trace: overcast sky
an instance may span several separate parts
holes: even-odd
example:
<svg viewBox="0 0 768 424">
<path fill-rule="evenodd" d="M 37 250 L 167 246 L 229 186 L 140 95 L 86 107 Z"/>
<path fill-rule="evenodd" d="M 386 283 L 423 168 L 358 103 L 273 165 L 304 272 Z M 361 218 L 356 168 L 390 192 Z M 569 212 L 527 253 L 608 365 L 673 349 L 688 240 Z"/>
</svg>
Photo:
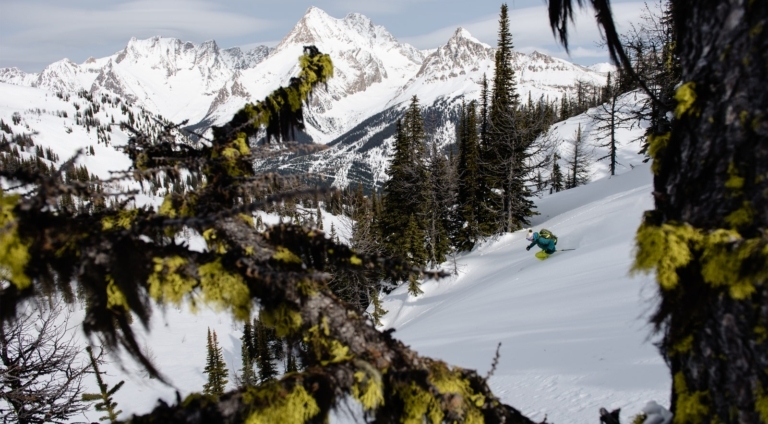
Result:
<svg viewBox="0 0 768 424">
<path fill-rule="evenodd" d="M 335 18 L 342 18 L 352 12 L 363 13 L 378 25 L 382 25 L 400 41 L 409 43 L 421 49 L 434 48 L 444 44 L 457 27 L 462 26 L 483 42 L 496 45 L 500 0 L 166 0 L 0 0 L 0 67 L 17 67 L 28 72 L 40 72 L 47 64 L 65 58 L 80 64 L 89 57 L 104 57 L 121 50 L 132 36 L 141 39 L 154 36 L 173 37 L 197 43 L 213 39 L 223 48 L 264 44 L 272 46 L 285 36 L 311 5 L 317 6 Z M 580 14 L 570 42 L 571 52 L 570 58 L 555 42 L 548 24 L 545 0 L 509 0 L 511 28 L 515 49 L 525 52 L 536 50 L 586 65 L 608 61 L 605 51 L 595 45 L 600 38 L 591 10 Z M 615 18 L 621 27 L 638 20 L 644 2 L 612 0 Z"/>
</svg>

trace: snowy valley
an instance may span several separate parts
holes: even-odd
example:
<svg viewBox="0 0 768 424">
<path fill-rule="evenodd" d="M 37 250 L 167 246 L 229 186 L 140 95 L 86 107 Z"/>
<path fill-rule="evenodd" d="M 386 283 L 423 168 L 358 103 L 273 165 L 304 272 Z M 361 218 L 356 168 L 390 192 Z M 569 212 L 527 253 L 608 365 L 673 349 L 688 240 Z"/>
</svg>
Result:
<svg viewBox="0 0 768 424">
<path fill-rule="evenodd" d="M 30 134 L 35 144 L 17 152 L 20 158 L 45 160 L 48 165 L 60 165 L 82 148 L 85 152 L 76 163 L 102 179 L 129 168 L 131 162 L 120 149 L 131 135 L 116 124 L 124 121 L 145 132 L 157 132 L 161 123 L 188 120 L 192 128 L 203 131 L 227 121 L 245 103 L 259 100 L 295 75 L 303 45 L 313 44 L 334 59 L 335 76 L 310 99 L 305 117 L 307 139 L 327 146 L 316 154 L 261 163 L 262 169 L 325 175 L 337 188 L 353 184 L 380 185 L 385 179 L 393 145 L 394 123 L 414 95 L 420 99 L 440 148 L 455 141 L 458 110 L 463 102 L 479 99 L 481 78 L 493 72 L 494 49 L 459 27 L 444 46 L 426 52 L 399 42 L 383 28 L 357 13 L 338 20 L 313 6 L 275 48 L 258 47 L 248 51 L 219 48 L 213 40 L 199 45 L 169 38 L 131 39 L 123 51 L 77 65 L 65 59 L 50 65 L 39 74 L 28 74 L 13 68 L 0 69 L 0 117 L 14 135 Z M 403 286 L 382 298 L 384 327 L 420 353 L 484 373 L 489 372 L 497 346 L 501 342 L 499 363 L 490 379 L 490 387 L 503 400 L 531 418 L 556 423 L 598 422 L 598 408 L 622 408 L 622 418 L 633 417 L 650 399 L 668 407 L 670 382 L 668 370 L 653 344 L 654 338 L 646 317 L 654 302 L 655 284 L 649 275 L 630 276 L 635 233 L 644 211 L 653 208 L 652 175 L 636 141 L 643 133 L 642 122 L 619 129 L 618 175 L 611 176 L 605 161 L 590 164 L 591 184 L 537 198 L 533 228 L 548 228 L 558 235 L 560 248 L 576 249 L 557 253 L 542 263 L 526 250 L 525 234 L 520 231 L 490 239 L 441 265 L 452 277 L 422 282 L 423 294 L 414 297 Z M 149 332 L 134 324 L 143 345 L 172 385 L 148 379 L 127 356 L 106 366 L 108 381 L 127 380 L 115 397 L 124 418 L 151 411 L 159 399 L 170 402 L 203 388 L 207 327 L 217 332 L 231 376 L 241 368 L 241 326 L 226 313 L 204 308 L 193 314 L 188 307 L 156 309 Z M 513 65 L 521 98 L 558 100 L 563 94 L 574 96 L 578 82 L 601 86 L 606 80 L 605 68 L 590 69 L 535 52 L 529 55 L 514 52 Z M 577 128 L 581 128 L 593 159 L 607 154 L 592 118 L 595 109 L 555 124 L 547 135 L 558 141 L 563 168 Z M 350 221 L 324 211 L 324 229 L 336 228 L 342 240 L 349 238 Z M 169 189 L 161 185 L 138 196 L 138 203 L 159 206 Z M 334 422 L 359 422 L 360 417 L 341 408 L 333 417 Z M 627 110 L 641 103 L 638 93 L 630 92 L 620 99 Z M 101 414 L 93 411 L 74 421 L 96 421 Z M 275 222 L 276 217 L 263 214 L 263 222 Z M 202 250 L 205 244 L 199 238 L 191 240 Z M 56 154 L 41 157 L 36 148 Z M 75 323 L 83 313 L 75 307 Z"/>
</svg>

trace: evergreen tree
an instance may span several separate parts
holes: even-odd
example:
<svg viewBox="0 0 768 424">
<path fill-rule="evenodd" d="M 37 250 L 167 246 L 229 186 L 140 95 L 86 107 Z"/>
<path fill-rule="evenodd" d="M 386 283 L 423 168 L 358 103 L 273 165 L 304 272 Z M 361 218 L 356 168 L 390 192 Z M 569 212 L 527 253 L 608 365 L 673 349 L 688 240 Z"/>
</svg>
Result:
<svg viewBox="0 0 768 424">
<path fill-rule="evenodd" d="M 682 84 L 674 88 L 673 113 L 653 126 L 648 137 L 648 152 L 653 159 L 654 209 L 646 212 L 636 237 L 635 269 L 655 273 L 660 301 L 651 320 L 663 337 L 658 344 L 671 374 L 670 403 L 675 423 L 767 423 L 766 390 L 768 379 L 768 347 L 766 306 L 768 302 L 768 234 L 768 133 L 764 113 L 768 108 L 768 91 L 764 90 L 768 74 L 764 52 L 768 51 L 768 32 L 762 29 L 768 18 L 768 2 L 754 2 L 672 0 L 670 8 L 674 51 L 679 60 Z M 628 72 L 633 69 L 610 19 L 609 2 L 591 1 L 607 38 L 609 50 Z M 552 24 L 565 38 L 566 13 L 572 1 L 550 1 Z M 660 112 L 668 106 L 663 94 L 654 99 Z"/>
<path fill-rule="evenodd" d="M 278 375 L 275 367 L 273 349 L 270 348 L 274 339 L 275 339 L 274 332 L 263 324 L 260 320 L 254 320 L 255 341 L 256 351 L 256 362 L 259 373 L 259 382 L 262 383 L 275 379 Z"/>
<path fill-rule="evenodd" d="M 571 115 L 570 106 L 570 102 L 566 93 L 563 93 L 562 98 L 561 96 L 560 113 L 559 118 L 561 121 L 567 119 L 573 115 Z"/>
<path fill-rule="evenodd" d="M 515 91 L 514 71 L 512 67 L 512 38 L 509 28 L 508 9 L 505 3 L 501 8 L 499 24 L 499 39 L 495 59 L 495 74 L 489 114 L 489 128 L 487 145 L 483 152 L 482 168 L 486 182 L 491 189 L 486 195 L 484 207 L 494 212 L 495 232 L 511 231 L 528 224 L 528 217 L 533 215 L 533 203 L 526 182 L 528 175 L 526 162 L 530 155 L 528 150 L 535 138 L 530 127 L 526 128 L 522 123 L 518 108 L 518 96 Z"/>
<path fill-rule="evenodd" d="M 428 253 L 425 244 L 425 234 L 423 229 L 419 224 L 419 220 L 414 213 L 410 213 L 408 222 L 405 227 L 403 232 L 403 248 L 407 255 L 407 259 L 409 259 L 412 264 L 420 266 L 426 264 L 428 257 Z"/>
<path fill-rule="evenodd" d="M 585 184 L 589 182 L 590 176 L 589 167 L 591 163 L 591 155 L 587 152 L 586 143 L 581 130 L 581 125 L 579 124 L 576 132 L 572 141 L 572 145 L 570 151 L 570 156 L 568 160 L 569 170 L 569 174 L 566 180 L 566 189 L 574 188 Z"/>
<path fill-rule="evenodd" d="M 203 388 L 203 393 L 217 397 L 224 393 L 227 383 L 228 372 L 223 357 L 223 353 L 218 343 L 216 332 L 209 329 L 207 337 L 207 354 L 206 365 L 203 372 L 209 377 Z"/>
<path fill-rule="evenodd" d="M 387 172 L 390 178 L 384 185 L 384 193 L 382 201 L 382 240 L 387 253 L 406 258 L 413 265 L 421 266 L 425 264 L 427 257 L 424 245 L 426 237 L 426 209 L 428 202 L 428 173 L 424 162 L 425 154 L 425 132 L 418 100 L 414 95 L 402 121 L 398 120 L 394 154 Z"/>
<path fill-rule="evenodd" d="M 381 318 L 389 312 L 384 309 L 381 304 L 379 292 L 372 292 L 371 295 L 373 310 L 370 315 L 373 321 L 375 326 L 382 326 Z"/>
<path fill-rule="evenodd" d="M 460 228 L 456 243 L 461 250 L 470 250 L 482 236 L 479 220 L 482 215 L 482 199 L 480 195 L 481 184 L 479 167 L 480 157 L 480 143 L 478 138 L 476 104 L 473 100 L 467 107 L 463 107 L 461 113 L 459 137 L 459 157 L 457 166 L 458 180 L 458 188 L 456 212 L 458 216 L 457 223 Z"/>
<path fill-rule="evenodd" d="M 519 411 L 502 403 L 476 371 L 449 366 L 418 354 L 391 336 L 374 328 L 366 316 L 354 312 L 327 288 L 329 265 L 355 270 L 376 269 L 397 281 L 438 273 L 413 269 L 399 260 L 359 254 L 311 229 L 290 225 L 274 225 L 259 233 L 239 214 L 302 195 L 300 190 L 250 199 L 254 187 L 267 192 L 282 176 L 259 174 L 252 166 L 269 148 L 251 142 L 262 128 L 276 135 L 301 125 L 301 109 L 313 89 L 333 74 L 331 60 L 309 45 L 299 60 L 300 70 L 288 85 L 237 111 L 231 121 L 213 127 L 210 142 L 191 146 L 178 136 L 178 126 L 169 124 L 159 133 L 147 134 L 137 129 L 124 146 L 135 168 L 145 175 L 171 172 L 198 173 L 206 184 L 189 193 L 169 193 L 160 208 L 116 209 L 121 204 L 130 204 L 134 193 L 104 184 L 108 209 L 97 214 L 66 211 L 56 207 L 58 197 L 68 192 L 95 197 L 96 189 L 77 182 L 54 181 L 39 173 L 4 169 L 0 176 L 3 187 L 26 187 L 22 192 L 8 196 L 0 190 L 0 226 L 3 246 L 10 246 L 16 254 L 0 256 L 4 282 L 0 320 L 11 323 L 27 301 L 58 295 L 73 299 L 72 283 L 94 300 L 86 309 L 83 328 L 86 335 L 103 339 L 107 348 L 123 347 L 153 375 L 162 378 L 138 346 L 128 317 L 134 315 L 143 325 L 150 326 L 152 305 L 181 302 L 189 297 L 224 308 L 237 320 L 249 319 L 252 308 L 258 301 L 261 317 L 282 332 L 311 345 L 311 354 L 304 355 L 307 371 L 272 382 L 257 390 L 246 389 L 216 398 L 194 396 L 172 405 L 163 404 L 135 422 L 239 422 L 245 419 L 275 422 L 325 422 L 333 408 L 356 391 L 378 421 L 395 422 L 407 417 L 402 405 L 403 393 L 416 393 L 408 398 L 411 419 L 442 417 L 446 420 L 531 423 Z M 167 240 L 188 228 L 216 242 L 216 248 L 201 253 Z M 432 383 L 446 378 L 460 382 L 460 392 Z M 148 121 L 139 115 L 139 125 Z"/>
<path fill-rule="evenodd" d="M 254 369 L 256 353 L 256 349 L 254 345 L 254 328 L 247 320 L 244 325 L 243 334 L 241 338 L 241 350 L 242 366 L 239 377 L 239 385 L 242 387 L 248 387 L 257 385 L 258 381 Z"/>
<path fill-rule="evenodd" d="M 100 392 L 92 394 L 83 394 L 82 401 L 99 401 L 95 406 L 96 411 L 104 412 L 107 414 L 99 418 L 99 420 L 108 420 L 112 423 L 117 423 L 119 414 L 123 411 L 117 409 L 117 404 L 112 397 L 123 385 L 125 381 L 121 381 L 110 389 L 103 379 L 103 372 L 99 369 L 98 364 L 101 357 L 101 354 L 96 358 L 90 345 L 85 349 L 88 353 L 90 361 Z"/>
<path fill-rule="evenodd" d="M 430 157 L 428 179 L 428 192 L 426 210 L 426 217 L 425 242 L 428 255 L 427 262 L 435 267 L 446 260 L 446 256 L 451 250 L 451 244 L 450 235 L 453 231 L 452 208 L 455 203 L 455 182 L 447 159 L 437 148 L 437 144 L 433 142 Z"/>
<path fill-rule="evenodd" d="M 553 161 L 552 159 L 553 166 L 552 171 L 550 177 L 550 195 L 554 192 L 558 192 L 562 191 L 565 187 L 564 178 L 558 161 L 559 157 L 556 152 L 553 155 Z"/>
</svg>

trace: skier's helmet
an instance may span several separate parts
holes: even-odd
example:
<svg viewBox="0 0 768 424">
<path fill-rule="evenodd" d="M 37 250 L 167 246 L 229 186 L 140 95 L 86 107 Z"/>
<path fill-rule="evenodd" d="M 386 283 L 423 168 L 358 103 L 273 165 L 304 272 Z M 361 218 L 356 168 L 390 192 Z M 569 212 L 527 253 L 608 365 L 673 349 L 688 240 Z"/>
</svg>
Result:
<svg viewBox="0 0 768 424">
<path fill-rule="evenodd" d="M 528 229 L 527 236 L 526 235 L 526 240 L 531 241 L 535 240 L 534 239 L 534 234 L 532 229 Z"/>
</svg>

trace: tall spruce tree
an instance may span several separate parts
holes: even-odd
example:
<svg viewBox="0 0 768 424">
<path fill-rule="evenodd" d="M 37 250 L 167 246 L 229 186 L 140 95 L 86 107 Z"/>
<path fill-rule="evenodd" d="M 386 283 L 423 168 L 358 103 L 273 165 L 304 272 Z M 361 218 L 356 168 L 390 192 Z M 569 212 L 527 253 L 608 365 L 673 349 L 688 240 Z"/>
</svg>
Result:
<svg viewBox="0 0 768 424">
<path fill-rule="evenodd" d="M 228 371 L 223 358 L 223 353 L 219 344 L 216 333 L 209 328 L 207 338 L 207 355 L 206 364 L 203 372 L 207 375 L 207 381 L 204 385 L 203 389 L 203 393 L 217 397 L 223 394 L 226 388 L 228 381 Z"/>
<path fill-rule="evenodd" d="M 471 101 L 468 105 L 462 108 L 458 135 L 459 155 L 457 166 L 458 182 L 458 188 L 456 212 L 457 216 L 457 225 L 460 229 L 457 235 L 456 244 L 460 250 L 470 250 L 482 236 L 479 220 L 482 216 L 481 182 L 479 165 L 480 161 L 480 141 L 478 137 L 478 127 L 476 105 L 475 101 Z"/>
<path fill-rule="evenodd" d="M 414 95 L 402 121 L 398 121 L 395 144 L 395 150 L 388 171 L 389 179 L 384 185 L 384 194 L 382 200 L 382 240 L 387 253 L 404 257 L 413 265 L 423 266 L 426 262 L 427 258 L 424 242 L 426 238 L 426 209 L 428 201 L 428 172 L 425 162 L 425 134 L 422 116 L 417 97 Z M 420 238 L 420 243 L 415 241 Z"/>
<path fill-rule="evenodd" d="M 244 325 L 243 334 L 241 338 L 241 351 L 242 367 L 238 379 L 239 387 L 249 387 L 257 385 L 258 381 L 254 368 L 256 355 L 256 349 L 254 345 L 254 329 L 250 322 L 246 321 Z"/>
<path fill-rule="evenodd" d="M 514 71 L 511 66 L 512 38 L 509 28 L 508 8 L 506 4 L 502 4 L 500 13 L 497 48 L 495 58 L 493 85 L 490 95 L 490 104 L 488 110 L 488 126 L 482 157 L 483 161 L 482 166 L 484 181 L 490 189 L 488 195 L 484 200 L 484 208 L 494 213 L 487 218 L 493 219 L 494 233 L 506 230 L 508 226 L 506 220 L 506 208 L 511 206 L 511 197 L 504 184 L 509 172 L 509 159 L 513 155 L 514 142 L 510 140 L 511 134 L 505 131 L 505 124 L 511 121 L 510 117 L 515 113 L 518 97 L 515 90 Z M 499 191 L 504 194 L 499 196 Z"/>
<path fill-rule="evenodd" d="M 552 159 L 552 171 L 550 175 L 550 195 L 554 192 L 559 192 L 565 189 L 565 183 L 561 168 L 559 164 L 559 155 L 555 152 Z"/>
<path fill-rule="evenodd" d="M 437 143 L 433 141 L 428 166 L 428 177 L 425 240 L 428 255 L 427 263 L 435 267 L 446 260 L 446 256 L 451 250 L 451 234 L 454 233 L 453 228 L 454 222 L 452 218 L 453 208 L 456 202 L 456 182 L 450 168 L 450 164 L 444 154 L 438 150 Z"/>
<path fill-rule="evenodd" d="M 671 373 L 670 403 L 675 423 L 768 423 L 768 347 L 766 306 L 768 302 L 768 133 L 768 90 L 764 89 L 768 76 L 768 32 L 763 29 L 768 19 L 768 2 L 715 0 L 701 1 L 672 0 L 670 10 L 675 39 L 674 50 L 679 59 L 682 83 L 674 91 L 675 109 L 669 127 L 655 126 L 648 138 L 648 151 L 653 159 L 655 209 L 647 212 L 637 234 L 635 269 L 655 272 L 661 302 L 651 319 L 663 337 L 658 345 Z M 628 70 L 632 69 L 613 26 L 608 2 L 592 0 L 614 59 Z M 552 24 L 564 38 L 570 1 L 550 1 Z M 660 109 L 666 106 L 662 95 L 656 97 Z"/>
<path fill-rule="evenodd" d="M 522 126 L 518 108 L 518 96 L 515 90 L 515 75 L 512 66 L 512 36 L 509 29 L 508 6 L 503 4 L 500 12 L 498 45 L 495 56 L 495 73 L 489 113 L 489 124 L 487 145 L 483 152 L 483 169 L 488 186 L 492 189 L 486 196 L 484 207 L 495 211 L 496 232 L 512 231 L 528 224 L 528 217 L 533 215 L 533 203 L 526 182 L 527 176 L 526 161 L 529 156 L 528 148 L 535 138 L 530 131 Z M 496 195 L 500 191 L 501 196 Z"/>
<path fill-rule="evenodd" d="M 276 337 L 273 330 L 265 326 L 261 320 L 254 320 L 254 340 L 256 351 L 256 361 L 259 377 L 259 383 L 264 383 L 275 379 L 278 375 L 276 367 L 274 362 L 275 358 L 274 352 L 271 346 Z"/>
</svg>

